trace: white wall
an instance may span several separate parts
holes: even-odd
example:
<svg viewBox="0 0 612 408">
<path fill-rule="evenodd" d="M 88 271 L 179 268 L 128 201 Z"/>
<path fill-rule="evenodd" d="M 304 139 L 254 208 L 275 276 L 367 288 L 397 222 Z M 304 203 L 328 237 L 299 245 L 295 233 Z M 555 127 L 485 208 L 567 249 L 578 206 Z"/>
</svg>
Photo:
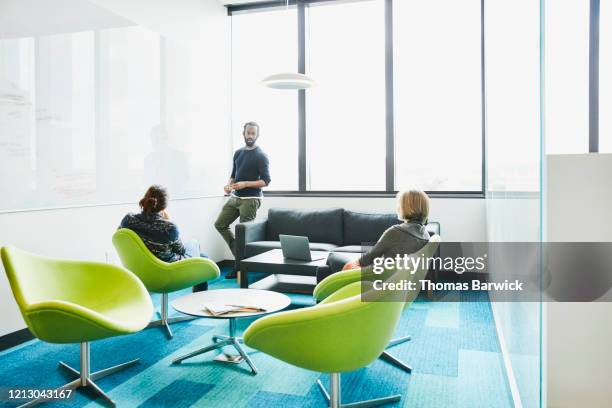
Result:
<svg viewBox="0 0 612 408">
<path fill-rule="evenodd" d="M 545 345 L 548 406 L 557 408 L 568 407 L 609 407 L 612 400 L 612 347 L 612 304 L 608 302 L 592 303 L 566 303 L 550 302 L 546 305 L 546 338 Z M 612 154 L 575 154 L 571 155 L 551 155 L 547 157 L 547 184 L 546 197 L 547 241 L 560 242 L 612 242 L 612 186 L 609 181 L 612 170 Z M 577 211 L 588 211 L 582 219 L 576 219 Z M 582 204 L 583 210 L 577 210 Z"/>
</svg>

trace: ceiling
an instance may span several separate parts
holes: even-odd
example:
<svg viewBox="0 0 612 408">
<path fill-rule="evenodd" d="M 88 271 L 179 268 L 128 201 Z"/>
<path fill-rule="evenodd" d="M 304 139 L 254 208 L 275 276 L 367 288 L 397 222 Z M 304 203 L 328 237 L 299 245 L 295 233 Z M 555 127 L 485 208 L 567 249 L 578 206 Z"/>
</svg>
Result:
<svg viewBox="0 0 612 408">
<path fill-rule="evenodd" d="M 77 0 L 0 0 L 0 38 L 15 38 L 83 31 L 127 26 L 134 25 L 134 23 L 87 1 Z"/>
</svg>

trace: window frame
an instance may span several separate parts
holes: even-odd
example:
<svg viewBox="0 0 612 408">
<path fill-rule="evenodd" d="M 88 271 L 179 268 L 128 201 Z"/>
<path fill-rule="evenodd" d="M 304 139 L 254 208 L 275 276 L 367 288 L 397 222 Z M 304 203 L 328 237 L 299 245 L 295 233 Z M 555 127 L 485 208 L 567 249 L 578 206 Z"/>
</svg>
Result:
<svg viewBox="0 0 612 408">
<path fill-rule="evenodd" d="M 266 190 L 265 196 L 299 197 L 303 196 L 322 197 L 391 197 L 396 195 L 395 184 L 395 170 L 394 97 L 393 0 L 378 0 L 384 1 L 385 59 L 385 111 L 386 115 L 385 126 L 385 190 L 377 191 L 360 191 L 330 190 L 320 191 L 307 189 L 307 175 L 306 90 L 297 90 L 298 106 L 298 191 Z M 297 68 L 299 73 L 306 74 L 306 8 L 312 4 L 321 3 L 341 3 L 347 0 L 289 0 L 286 4 L 280 5 L 278 1 L 267 1 L 256 3 L 233 5 L 226 6 L 229 18 L 235 14 L 250 13 L 260 11 L 267 11 L 288 7 L 297 8 L 298 54 Z M 485 98 L 484 11 L 484 0 L 480 0 L 481 66 L 481 109 L 482 113 L 481 128 L 481 190 L 469 191 L 465 190 L 447 191 L 425 191 L 430 197 L 445 198 L 485 198 L 486 186 L 486 121 L 485 110 L 486 102 Z"/>
</svg>

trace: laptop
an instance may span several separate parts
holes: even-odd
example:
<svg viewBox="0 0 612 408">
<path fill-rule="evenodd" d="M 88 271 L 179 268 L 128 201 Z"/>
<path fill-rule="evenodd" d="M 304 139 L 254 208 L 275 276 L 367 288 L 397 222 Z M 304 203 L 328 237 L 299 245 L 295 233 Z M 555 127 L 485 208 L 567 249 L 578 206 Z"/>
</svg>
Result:
<svg viewBox="0 0 612 408">
<path fill-rule="evenodd" d="M 308 238 L 304 236 L 285 235 L 279 234 L 283 256 L 288 259 L 311 262 L 316 260 L 325 259 L 328 255 L 328 253 L 324 251 L 310 251 L 309 242 Z"/>
</svg>

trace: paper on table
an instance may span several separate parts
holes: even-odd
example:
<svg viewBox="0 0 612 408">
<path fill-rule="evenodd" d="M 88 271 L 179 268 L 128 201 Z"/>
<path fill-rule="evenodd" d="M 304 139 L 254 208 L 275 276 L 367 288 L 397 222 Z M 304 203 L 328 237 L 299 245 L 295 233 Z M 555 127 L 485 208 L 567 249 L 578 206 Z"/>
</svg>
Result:
<svg viewBox="0 0 612 408">
<path fill-rule="evenodd" d="M 222 303 L 209 302 L 204 304 L 203 307 L 204 309 L 214 316 L 224 315 L 225 314 L 235 312 L 265 312 L 265 309 L 253 306 L 241 305 L 230 305 Z"/>
</svg>

